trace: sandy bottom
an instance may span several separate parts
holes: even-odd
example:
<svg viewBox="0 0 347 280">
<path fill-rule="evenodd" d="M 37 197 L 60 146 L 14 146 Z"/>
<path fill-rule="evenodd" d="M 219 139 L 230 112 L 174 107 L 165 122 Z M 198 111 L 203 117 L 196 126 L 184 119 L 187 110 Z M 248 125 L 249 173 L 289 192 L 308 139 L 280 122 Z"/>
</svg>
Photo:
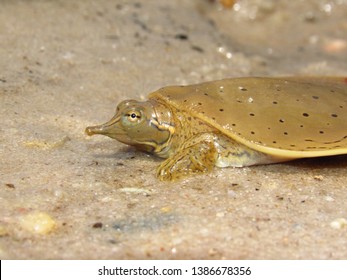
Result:
<svg viewBox="0 0 347 280">
<path fill-rule="evenodd" d="M 0 17 L 0 259 L 347 259 L 347 156 L 302 160 L 289 163 L 237 169 L 215 169 L 212 173 L 188 178 L 174 183 L 159 182 L 155 177 L 155 170 L 160 160 L 105 137 L 88 137 L 83 133 L 86 126 L 104 122 L 112 116 L 118 102 L 124 99 L 145 99 L 148 93 L 166 85 L 186 84 L 237 76 L 320 75 L 347 75 L 347 3 L 342 1 L 299 1 L 274 1 L 240 0 L 230 9 L 223 8 L 216 2 L 199 0 L 161 1 L 106 1 L 65 0 L 55 1 L 1 1 Z"/>
</svg>

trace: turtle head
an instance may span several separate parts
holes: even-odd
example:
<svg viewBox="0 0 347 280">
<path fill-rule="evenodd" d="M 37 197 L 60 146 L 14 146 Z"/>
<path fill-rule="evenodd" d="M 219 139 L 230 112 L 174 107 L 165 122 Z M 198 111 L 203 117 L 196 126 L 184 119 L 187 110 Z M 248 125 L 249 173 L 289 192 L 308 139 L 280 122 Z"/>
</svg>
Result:
<svg viewBox="0 0 347 280">
<path fill-rule="evenodd" d="M 154 153 L 161 156 L 162 152 L 168 145 L 174 130 L 172 123 L 171 111 L 165 105 L 153 100 L 142 102 L 134 100 L 125 100 L 118 105 L 116 112 L 112 119 L 104 124 L 96 126 L 87 127 L 85 131 L 87 135 L 101 134 L 115 139 L 123 143 L 134 146 L 141 150 Z"/>
</svg>

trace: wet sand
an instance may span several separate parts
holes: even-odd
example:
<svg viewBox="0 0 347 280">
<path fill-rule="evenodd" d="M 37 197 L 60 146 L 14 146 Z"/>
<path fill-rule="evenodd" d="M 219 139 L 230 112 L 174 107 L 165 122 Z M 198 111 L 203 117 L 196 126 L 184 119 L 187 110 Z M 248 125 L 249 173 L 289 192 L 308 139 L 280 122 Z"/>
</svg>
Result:
<svg viewBox="0 0 347 280">
<path fill-rule="evenodd" d="M 347 3 L 342 1 L 302 1 L 297 5 L 289 1 L 240 0 L 229 10 L 215 2 L 199 0 L 161 1 L 81 1 L 2 1 L 0 13 L 0 131 L 0 259 L 347 259 L 347 156 L 300 160 L 288 163 L 244 168 L 217 168 L 211 173 L 192 177 L 173 183 L 157 181 L 154 170 L 161 160 L 102 136 L 90 138 L 84 134 L 85 127 L 107 121 L 114 113 L 117 103 L 124 99 L 145 99 L 148 93 L 166 85 L 183 85 L 224 78 L 246 76 L 321 75 L 347 75 Z"/>
</svg>

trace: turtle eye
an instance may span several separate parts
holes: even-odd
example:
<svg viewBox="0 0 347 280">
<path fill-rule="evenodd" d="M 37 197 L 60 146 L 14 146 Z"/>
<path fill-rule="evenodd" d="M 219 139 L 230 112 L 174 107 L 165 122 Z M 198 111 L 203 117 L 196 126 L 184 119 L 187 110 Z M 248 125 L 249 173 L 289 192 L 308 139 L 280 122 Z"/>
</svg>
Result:
<svg viewBox="0 0 347 280">
<path fill-rule="evenodd" d="M 124 124 L 136 124 L 140 122 L 142 118 L 142 116 L 141 112 L 133 110 L 132 111 L 128 111 L 128 112 L 124 114 L 123 119 Z"/>
</svg>

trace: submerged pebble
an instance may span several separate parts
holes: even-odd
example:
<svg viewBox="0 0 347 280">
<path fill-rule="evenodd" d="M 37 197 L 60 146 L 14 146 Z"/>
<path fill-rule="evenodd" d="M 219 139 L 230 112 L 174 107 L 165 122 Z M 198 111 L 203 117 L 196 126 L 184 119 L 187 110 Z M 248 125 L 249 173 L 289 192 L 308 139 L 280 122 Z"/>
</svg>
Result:
<svg viewBox="0 0 347 280">
<path fill-rule="evenodd" d="M 56 227 L 56 223 L 54 219 L 48 214 L 44 212 L 33 212 L 21 217 L 20 220 L 20 226 L 25 230 L 34 234 L 40 234 L 44 235 L 49 233 L 53 231 Z"/>
<path fill-rule="evenodd" d="M 338 218 L 334 220 L 330 223 L 330 226 L 335 229 L 339 229 L 343 228 L 347 226 L 347 220 L 344 218 Z"/>
</svg>

